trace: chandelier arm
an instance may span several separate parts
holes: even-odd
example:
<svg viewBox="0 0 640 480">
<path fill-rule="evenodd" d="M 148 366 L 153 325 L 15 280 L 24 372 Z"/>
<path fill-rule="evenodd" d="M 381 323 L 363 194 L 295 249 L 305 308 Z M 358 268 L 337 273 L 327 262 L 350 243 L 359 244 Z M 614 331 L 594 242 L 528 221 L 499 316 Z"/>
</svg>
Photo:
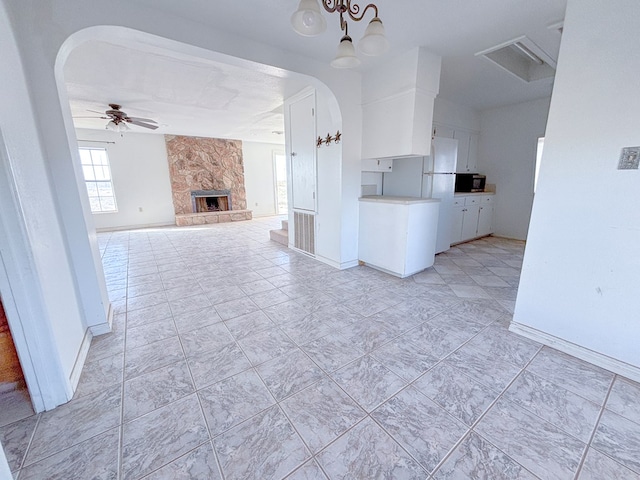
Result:
<svg viewBox="0 0 640 480">
<path fill-rule="evenodd" d="M 340 22 L 341 30 L 343 30 L 346 37 L 347 35 L 348 37 L 348 24 L 346 20 L 345 20 L 343 16 L 343 12 L 340 12 Z"/>
<path fill-rule="evenodd" d="M 366 6 L 360 14 L 360 5 L 356 4 L 351 5 L 351 1 L 347 0 L 347 11 L 350 17 L 354 21 L 361 21 L 366 13 L 370 8 L 374 10 L 374 17 L 378 17 L 378 8 L 375 4 L 371 3 Z"/>
<path fill-rule="evenodd" d="M 321 2 L 325 10 L 330 13 L 333 13 L 341 9 L 342 3 L 343 5 L 343 0 L 322 0 Z"/>
</svg>

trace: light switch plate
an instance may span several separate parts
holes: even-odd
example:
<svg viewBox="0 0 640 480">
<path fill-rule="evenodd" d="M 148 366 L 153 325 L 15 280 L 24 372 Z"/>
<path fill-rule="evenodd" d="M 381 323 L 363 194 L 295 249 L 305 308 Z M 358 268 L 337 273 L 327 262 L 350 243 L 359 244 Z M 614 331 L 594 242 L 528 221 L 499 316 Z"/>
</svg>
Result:
<svg viewBox="0 0 640 480">
<path fill-rule="evenodd" d="M 640 164 L 640 146 L 638 147 L 626 147 L 622 148 L 618 166 L 618 170 L 634 169 L 638 169 Z"/>
</svg>

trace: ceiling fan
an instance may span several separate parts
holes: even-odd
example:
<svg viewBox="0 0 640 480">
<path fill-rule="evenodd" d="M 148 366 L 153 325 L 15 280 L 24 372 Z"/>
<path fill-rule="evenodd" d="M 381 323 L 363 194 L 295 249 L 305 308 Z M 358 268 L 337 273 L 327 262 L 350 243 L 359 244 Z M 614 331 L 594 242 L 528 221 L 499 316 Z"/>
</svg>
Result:
<svg viewBox="0 0 640 480">
<path fill-rule="evenodd" d="M 136 117 L 131 117 L 121 110 L 121 106 L 117 104 L 109 104 L 110 109 L 106 110 L 104 113 L 105 116 L 98 117 L 98 118 L 110 120 L 106 125 L 106 129 L 120 132 L 129 130 L 128 124 L 139 126 L 145 128 L 154 130 L 158 128 L 157 122 L 151 119 Z M 102 114 L 102 112 L 92 110 L 88 110 L 94 113 Z M 79 119 L 84 117 L 75 117 Z"/>
</svg>

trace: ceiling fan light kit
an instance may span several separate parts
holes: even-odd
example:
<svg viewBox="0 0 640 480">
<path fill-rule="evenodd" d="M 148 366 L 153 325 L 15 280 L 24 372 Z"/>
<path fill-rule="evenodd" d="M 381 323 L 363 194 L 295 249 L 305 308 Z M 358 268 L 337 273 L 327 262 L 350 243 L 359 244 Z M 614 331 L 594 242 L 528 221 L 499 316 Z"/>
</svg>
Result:
<svg viewBox="0 0 640 480">
<path fill-rule="evenodd" d="M 145 118 L 131 117 L 121 110 L 121 106 L 117 104 L 109 104 L 110 109 L 105 112 L 106 117 L 99 117 L 110 120 L 106 125 L 105 129 L 120 133 L 123 133 L 131 130 L 127 124 L 134 125 L 153 130 L 158 128 L 157 122 L 154 120 Z"/>
<path fill-rule="evenodd" d="M 123 133 L 130 130 L 130 129 L 126 124 L 125 122 L 121 121 L 116 123 L 114 120 L 110 120 L 107 124 L 105 128 L 112 131 L 116 132 Z"/>
<path fill-rule="evenodd" d="M 340 26 L 344 34 L 339 44 L 337 55 L 331 63 L 334 68 L 355 68 L 361 63 L 356 55 L 352 40 L 348 33 L 348 26 L 345 14 L 353 21 L 357 22 L 363 20 L 364 16 L 369 9 L 374 10 L 374 16 L 367 27 L 364 35 L 357 46 L 364 55 L 375 56 L 385 53 L 389 48 L 389 44 L 383 24 L 378 15 L 378 7 L 373 3 L 366 5 L 362 11 L 359 5 L 351 2 L 351 0 L 320 0 L 325 10 L 330 13 L 338 12 L 340 16 Z M 322 15 L 319 4 L 319 0 L 301 0 L 298 8 L 291 18 L 292 26 L 297 33 L 304 36 L 314 36 L 318 35 L 326 30 L 326 21 Z"/>
</svg>

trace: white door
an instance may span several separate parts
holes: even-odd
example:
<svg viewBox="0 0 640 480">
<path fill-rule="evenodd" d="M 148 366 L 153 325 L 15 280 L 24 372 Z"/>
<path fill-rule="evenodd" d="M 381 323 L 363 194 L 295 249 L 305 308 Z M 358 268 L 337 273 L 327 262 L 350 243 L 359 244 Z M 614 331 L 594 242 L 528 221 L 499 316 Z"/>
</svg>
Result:
<svg viewBox="0 0 640 480">
<path fill-rule="evenodd" d="M 311 94 L 290 105 L 290 133 L 291 177 L 292 205 L 293 209 L 315 212 L 316 208 L 316 168 L 315 121 L 315 95 Z"/>
</svg>

